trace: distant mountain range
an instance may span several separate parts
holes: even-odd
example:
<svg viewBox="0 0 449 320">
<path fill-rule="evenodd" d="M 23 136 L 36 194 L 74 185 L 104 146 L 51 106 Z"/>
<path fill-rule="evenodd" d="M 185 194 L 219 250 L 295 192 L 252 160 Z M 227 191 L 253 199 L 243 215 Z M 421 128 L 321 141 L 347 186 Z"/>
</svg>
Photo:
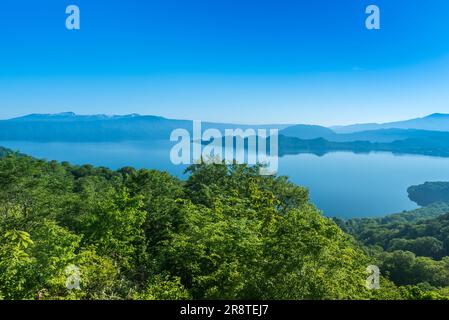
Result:
<svg viewBox="0 0 449 320">
<path fill-rule="evenodd" d="M 105 115 L 77 115 L 71 112 L 54 114 L 32 114 L 17 118 L 0 121 L 0 140 L 52 142 L 91 142 L 114 141 L 137 140 L 168 140 L 172 131 L 178 128 L 187 129 L 190 133 L 192 130 L 192 121 L 188 120 L 179 120 L 169 119 L 157 116 L 145 116 L 134 114 L 119 116 L 115 115 L 111 116 Z M 271 128 L 284 129 L 288 125 L 265 125 L 255 126 L 205 122 L 201 124 L 203 129 L 216 128 L 220 130 L 240 128 L 244 129 L 249 128 Z"/>
<path fill-rule="evenodd" d="M 224 133 L 224 129 L 249 128 L 259 129 L 276 128 L 280 130 L 280 154 L 287 154 L 305 152 L 320 154 L 338 150 L 348 150 L 356 152 L 385 151 L 404 153 L 414 153 L 449 157 L 449 114 L 433 114 L 426 117 L 402 121 L 379 124 L 359 124 L 329 128 L 316 125 L 248 125 L 204 122 L 201 129 L 216 128 Z M 192 132 L 192 121 L 169 119 L 157 116 L 145 116 L 134 114 L 120 116 L 96 115 L 80 115 L 70 112 L 55 114 L 32 114 L 17 118 L 0 121 L 0 141 L 8 141 L 63 142 L 109 142 L 131 140 L 168 140 L 173 129 L 181 128 Z"/>
<path fill-rule="evenodd" d="M 281 131 L 282 135 L 304 139 L 310 139 L 323 138 L 330 141 L 342 142 L 355 141 L 386 142 L 392 142 L 398 140 L 426 138 L 429 139 L 441 137 L 447 137 L 449 133 L 449 114 L 440 114 L 436 113 L 425 117 L 402 121 L 378 124 L 377 123 L 359 124 L 344 126 L 325 127 L 313 125 L 299 125 L 291 126 Z"/>
<path fill-rule="evenodd" d="M 337 133 L 330 129 L 325 127 L 302 125 L 297 125 L 286 128 L 280 131 L 280 134 L 290 137 L 293 137 L 301 139 L 312 139 L 323 138 L 329 141 L 340 142 L 362 141 L 377 142 L 391 142 L 399 140 L 414 139 L 424 139 L 449 138 L 449 131 L 436 131 L 412 129 L 398 129 L 396 128 L 372 130 L 348 133 Z"/>
<path fill-rule="evenodd" d="M 327 128 L 319 126 L 301 125 L 291 126 L 281 131 L 280 151 L 281 155 L 307 152 L 322 155 L 329 152 L 342 150 L 363 153 L 374 151 L 387 151 L 395 153 L 421 154 L 435 156 L 449 157 L 449 114 L 440 114 L 436 113 L 425 117 L 402 121 L 379 124 L 359 124 Z"/>
<path fill-rule="evenodd" d="M 399 129 L 414 129 L 436 131 L 449 131 L 449 114 L 435 113 L 422 118 L 418 118 L 402 121 L 393 122 L 385 123 L 377 124 L 379 123 L 357 124 L 346 126 L 335 126 L 331 128 L 334 132 L 339 133 L 351 133 L 363 131 L 385 129 L 390 129 L 394 128 Z"/>
</svg>

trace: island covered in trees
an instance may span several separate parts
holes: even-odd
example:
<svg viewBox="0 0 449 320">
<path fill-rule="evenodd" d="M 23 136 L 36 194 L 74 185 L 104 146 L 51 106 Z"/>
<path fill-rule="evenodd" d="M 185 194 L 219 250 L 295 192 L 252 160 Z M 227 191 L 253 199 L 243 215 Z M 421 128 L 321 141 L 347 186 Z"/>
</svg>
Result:
<svg viewBox="0 0 449 320">
<path fill-rule="evenodd" d="M 444 202 L 433 203 L 428 207 L 383 218 L 343 220 L 327 218 L 309 201 L 308 190 L 292 183 L 285 177 L 259 175 L 259 166 L 212 164 L 199 164 L 188 167 L 188 179 L 183 181 L 164 172 L 126 167 L 115 171 L 90 165 L 74 166 L 66 162 L 46 161 L 0 149 L 0 299 L 449 299 L 449 206 Z M 366 285 L 366 267 L 373 264 L 379 265 L 382 273 L 379 290 L 368 289 Z M 79 287 L 67 286 L 68 266 L 75 266 L 79 275 Z"/>
</svg>

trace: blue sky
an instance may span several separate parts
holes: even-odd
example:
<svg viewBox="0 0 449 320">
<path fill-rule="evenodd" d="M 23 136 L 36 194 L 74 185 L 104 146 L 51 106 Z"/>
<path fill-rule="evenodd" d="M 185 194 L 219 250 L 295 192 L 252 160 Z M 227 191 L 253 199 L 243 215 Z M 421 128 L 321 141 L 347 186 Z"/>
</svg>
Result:
<svg viewBox="0 0 449 320">
<path fill-rule="evenodd" d="M 328 125 L 404 119 L 436 112 L 449 113 L 449 1 L 445 0 L 270 0 L 45 0 L 33 1 L 2 0 L 0 7 L 0 119 L 30 113 L 48 113 L 72 111 L 82 114 L 100 113 L 113 114 L 140 113 L 179 118 L 242 123 L 314 123 Z M 370 4 L 379 5 L 381 12 L 381 31 L 370 31 L 365 28 L 365 7 Z M 70 4 L 79 5 L 81 12 L 81 31 L 65 30 L 65 7 Z"/>
</svg>

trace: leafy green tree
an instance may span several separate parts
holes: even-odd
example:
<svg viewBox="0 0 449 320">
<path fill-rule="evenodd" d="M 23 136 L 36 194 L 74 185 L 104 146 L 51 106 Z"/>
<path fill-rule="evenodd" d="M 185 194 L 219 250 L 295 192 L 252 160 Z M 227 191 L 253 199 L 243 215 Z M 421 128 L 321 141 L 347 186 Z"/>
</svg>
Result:
<svg viewBox="0 0 449 320">
<path fill-rule="evenodd" d="M 5 299 L 14 299 L 31 298 L 27 294 L 26 286 L 28 281 L 28 276 L 32 267 L 33 260 L 26 251 L 33 243 L 29 234 L 23 231 L 11 230 L 2 235 L 0 239 L 0 296 Z"/>
</svg>

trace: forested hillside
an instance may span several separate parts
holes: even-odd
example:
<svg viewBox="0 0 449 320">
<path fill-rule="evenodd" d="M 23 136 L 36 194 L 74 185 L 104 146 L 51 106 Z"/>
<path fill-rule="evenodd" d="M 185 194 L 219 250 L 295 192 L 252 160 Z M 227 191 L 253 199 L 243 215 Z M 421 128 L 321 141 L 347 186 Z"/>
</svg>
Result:
<svg viewBox="0 0 449 320">
<path fill-rule="evenodd" d="M 390 216 L 385 218 L 369 219 L 353 219 L 346 221 L 335 219 L 343 230 L 354 235 L 358 241 L 364 245 L 367 252 L 376 259 L 384 275 L 399 285 L 416 285 L 420 288 L 428 290 L 436 290 L 445 295 L 449 295 L 449 204 L 442 202 L 437 202 L 429 206 L 412 211 Z"/>
<path fill-rule="evenodd" d="M 409 299 L 444 298 L 444 292 L 435 287 L 399 287 L 382 277 L 380 290 L 368 290 L 365 285 L 367 266 L 377 260 L 365 253 L 352 237 L 343 232 L 331 219 L 325 218 L 309 201 L 307 189 L 291 184 L 285 177 L 266 177 L 258 174 L 258 168 L 241 165 L 195 165 L 189 168 L 190 175 L 187 181 L 182 181 L 164 172 L 123 168 L 117 171 L 89 166 L 72 166 L 67 163 L 48 162 L 7 152 L 0 160 L 0 297 L 4 299 Z M 79 289 L 70 289 L 67 285 L 68 274 L 67 267 L 72 265 L 79 269 Z"/>
<path fill-rule="evenodd" d="M 449 182 L 427 182 L 423 184 L 409 187 L 408 190 L 409 198 L 416 203 L 421 206 L 427 206 L 436 202 L 444 202 L 449 203 Z"/>
</svg>

